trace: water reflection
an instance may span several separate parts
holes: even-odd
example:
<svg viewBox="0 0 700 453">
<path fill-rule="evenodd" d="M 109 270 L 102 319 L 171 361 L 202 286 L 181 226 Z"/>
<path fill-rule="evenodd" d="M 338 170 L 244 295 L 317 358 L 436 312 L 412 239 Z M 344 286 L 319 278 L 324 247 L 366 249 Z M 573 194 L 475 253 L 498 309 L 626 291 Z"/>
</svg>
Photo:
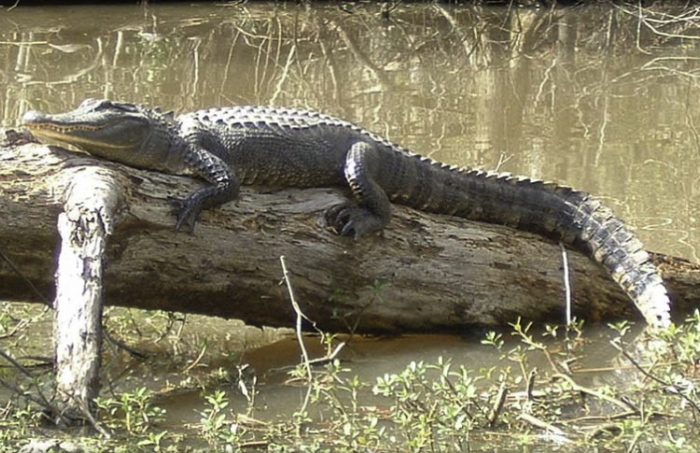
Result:
<svg viewBox="0 0 700 453">
<path fill-rule="evenodd" d="M 313 108 L 351 120 L 431 157 L 452 163 L 493 168 L 564 182 L 599 195 L 623 217 L 639 228 L 640 237 L 653 249 L 698 260 L 695 249 L 699 242 L 696 231 L 700 149 L 697 72 L 698 46 L 692 22 L 663 25 L 639 19 L 638 12 L 616 7 L 586 7 L 546 11 L 530 9 L 494 9 L 425 5 L 400 6 L 387 21 L 369 4 L 348 7 L 258 3 L 250 5 L 179 5 L 19 8 L 0 16 L 0 66 L 2 126 L 13 126 L 27 109 L 58 111 L 71 108 L 87 97 L 104 97 L 149 103 L 180 112 L 217 105 L 252 103 Z"/>
<path fill-rule="evenodd" d="M 502 372 L 518 377 L 521 372 L 514 351 L 521 344 L 521 340 L 507 333 L 503 335 L 504 347 L 500 352 L 494 346 L 481 344 L 482 335 L 465 338 L 443 335 L 426 335 L 395 337 L 354 337 L 336 357 L 349 374 L 371 385 L 376 384 L 377 379 L 389 374 L 401 373 L 411 363 L 437 364 L 440 358 L 450 362 L 454 369 L 464 366 L 474 376 L 479 376 L 483 370 L 490 370 L 494 376 Z M 240 363 L 245 364 L 244 376 L 255 376 L 258 390 L 255 418 L 272 422 L 279 416 L 290 417 L 302 405 L 307 389 L 304 383 L 290 377 L 290 372 L 299 364 L 301 353 L 296 339 L 291 336 L 268 345 L 246 351 L 240 358 Z M 607 384 L 623 389 L 635 382 L 635 369 L 626 361 L 621 368 L 617 350 L 610 343 L 611 329 L 603 326 L 588 326 L 584 338 L 575 352 L 567 352 L 561 336 L 555 339 L 545 336 L 543 331 L 532 331 L 533 338 L 546 346 L 559 367 L 566 362 L 572 368 L 572 376 L 578 385 L 596 388 Z M 204 404 L 198 389 L 164 398 L 160 403 L 168 409 L 168 421 L 173 424 L 196 423 Z M 526 355 L 527 370 L 537 369 L 542 377 L 538 384 L 546 387 L 547 377 L 555 373 L 546 356 L 539 352 L 531 352 Z M 325 357 L 329 350 L 318 336 L 304 336 L 305 347 L 311 360 Z M 387 400 L 374 394 L 369 387 L 360 391 L 362 403 L 368 406 L 386 406 Z M 247 406 L 246 399 L 237 386 L 225 387 L 233 405 L 240 408 Z M 234 367 L 223 361 L 208 363 L 211 368 L 224 365 L 235 375 Z M 132 381 L 142 382 L 144 373 L 138 368 L 132 373 Z M 148 376 L 164 374 L 163 370 L 151 369 L 147 370 Z M 145 383 L 158 390 L 161 379 Z M 333 348 L 348 336 L 337 336 Z M 514 393 L 523 390 L 526 383 L 522 382 L 522 388 L 513 388 Z M 325 365 L 319 365 L 314 369 L 320 373 Z M 480 384 L 484 389 L 489 385 L 484 382 Z"/>
</svg>

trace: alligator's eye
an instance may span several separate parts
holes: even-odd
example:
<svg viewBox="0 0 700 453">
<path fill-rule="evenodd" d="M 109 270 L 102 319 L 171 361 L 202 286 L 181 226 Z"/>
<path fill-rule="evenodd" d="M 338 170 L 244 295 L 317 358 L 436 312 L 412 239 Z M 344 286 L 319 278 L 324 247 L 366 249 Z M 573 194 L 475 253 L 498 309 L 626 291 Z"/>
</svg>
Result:
<svg viewBox="0 0 700 453">
<path fill-rule="evenodd" d="M 111 101 L 105 100 L 101 100 L 94 108 L 95 111 L 100 111 L 109 109 L 113 107 L 113 105 Z"/>
<path fill-rule="evenodd" d="M 138 110 L 134 104 L 124 103 L 114 103 L 111 105 L 114 109 L 121 110 L 127 112 L 137 112 Z"/>
<path fill-rule="evenodd" d="M 100 99 L 87 98 L 77 107 L 80 109 L 84 109 L 89 108 L 91 109 L 103 101 L 99 100 Z"/>
</svg>

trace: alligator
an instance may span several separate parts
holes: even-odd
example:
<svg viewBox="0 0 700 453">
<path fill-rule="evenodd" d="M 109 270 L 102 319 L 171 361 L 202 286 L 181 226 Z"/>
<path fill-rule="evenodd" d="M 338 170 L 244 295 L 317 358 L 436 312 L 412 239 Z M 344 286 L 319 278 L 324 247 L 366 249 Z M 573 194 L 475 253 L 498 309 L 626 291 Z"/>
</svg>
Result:
<svg viewBox="0 0 700 453">
<path fill-rule="evenodd" d="M 358 238 L 369 233 L 381 231 L 391 219 L 391 201 L 424 211 L 503 225 L 543 235 L 585 252 L 604 267 L 640 310 L 649 325 L 664 328 L 670 325 L 670 301 L 656 267 L 640 241 L 624 223 L 590 194 L 560 185 L 507 174 L 447 165 L 416 154 L 354 124 L 313 111 L 257 106 L 239 106 L 201 110 L 177 116 L 138 104 L 105 100 L 87 99 L 72 111 L 59 114 L 30 111 L 23 116 L 23 123 L 36 137 L 71 145 L 92 155 L 140 168 L 176 174 L 190 172 L 209 183 L 178 203 L 176 227 L 193 229 L 201 211 L 236 199 L 241 184 L 297 187 L 348 186 L 354 198 L 331 208 L 326 213 L 327 223 L 341 235 Z"/>
</svg>

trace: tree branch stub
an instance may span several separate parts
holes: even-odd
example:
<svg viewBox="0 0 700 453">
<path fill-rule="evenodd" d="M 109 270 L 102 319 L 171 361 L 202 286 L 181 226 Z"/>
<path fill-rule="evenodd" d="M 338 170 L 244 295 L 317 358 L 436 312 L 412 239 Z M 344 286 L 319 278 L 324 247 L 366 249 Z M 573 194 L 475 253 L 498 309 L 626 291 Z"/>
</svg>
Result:
<svg viewBox="0 0 700 453">
<path fill-rule="evenodd" d="M 61 239 L 56 276 L 56 292 L 54 333 L 56 357 L 56 386 L 59 410 L 70 420 L 82 419 L 92 413 L 94 402 L 99 393 L 99 370 L 101 361 L 104 259 L 107 239 L 111 232 L 113 219 L 122 199 L 121 186 L 110 171 L 96 167 L 84 167 L 65 171 L 64 211 L 58 217 L 58 232 Z"/>
</svg>

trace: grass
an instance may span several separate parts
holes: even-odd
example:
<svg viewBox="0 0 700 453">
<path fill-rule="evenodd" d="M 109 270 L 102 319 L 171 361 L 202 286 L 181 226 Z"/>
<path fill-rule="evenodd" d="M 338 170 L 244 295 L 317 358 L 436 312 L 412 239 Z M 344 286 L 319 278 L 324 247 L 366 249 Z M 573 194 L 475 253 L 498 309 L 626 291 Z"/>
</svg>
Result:
<svg viewBox="0 0 700 453">
<path fill-rule="evenodd" d="M 374 380 L 362 380 L 349 365 L 332 356 L 336 341 L 331 335 L 319 335 L 330 358 L 318 365 L 301 363 L 290 371 L 286 385 L 299 387 L 306 396 L 293 414 L 264 421 L 255 418 L 260 409 L 257 395 L 265 390 L 243 365 L 231 363 L 225 369 L 238 369 L 237 377 L 221 368 L 206 368 L 195 373 L 189 366 L 182 386 L 199 389 L 199 422 L 181 426 L 164 425 L 163 396 L 148 388 L 137 387 L 97 399 L 99 421 L 110 438 L 80 431 L 80 445 L 88 451 L 139 452 L 197 451 L 244 452 L 418 452 L 493 451 L 494 444 L 514 449 L 536 446 L 539 451 L 588 451 L 592 449 L 623 452 L 650 451 L 692 452 L 700 450 L 698 431 L 700 401 L 697 388 L 700 358 L 700 314 L 696 313 L 679 326 L 630 343 L 630 323 L 611 325 L 610 340 L 620 351 L 616 382 L 581 385 L 577 370 L 586 341 L 581 322 L 567 327 L 547 327 L 536 333 L 531 325 L 516 321 L 509 331 L 487 333 L 482 341 L 499 357 L 498 366 L 478 370 L 452 364 L 451 359 L 440 357 L 431 362 L 411 361 L 400 371 L 379 376 Z M 33 437 L 69 440 L 76 432 L 47 431 L 35 404 L 16 394 L 6 399 L 0 417 L 0 451 L 16 451 L 16 446 Z M 2 378 L 13 381 L 28 394 L 50 385 L 52 374 L 47 371 L 30 382 L 5 369 Z M 178 367 L 204 359 L 201 345 L 217 342 L 214 338 L 192 345 L 186 359 L 170 357 Z M 113 324 L 121 335 L 128 334 L 132 320 L 120 319 Z M 6 315 L 0 329 L 10 332 L 18 319 Z M 231 404 L 231 387 L 244 396 L 245 404 Z M 170 318 L 160 315 L 152 320 L 166 326 Z M 164 332 L 154 327 L 152 338 L 160 338 Z M 532 364 L 535 358 L 541 364 L 539 369 Z M 633 352 L 641 346 L 644 353 Z"/>
</svg>

